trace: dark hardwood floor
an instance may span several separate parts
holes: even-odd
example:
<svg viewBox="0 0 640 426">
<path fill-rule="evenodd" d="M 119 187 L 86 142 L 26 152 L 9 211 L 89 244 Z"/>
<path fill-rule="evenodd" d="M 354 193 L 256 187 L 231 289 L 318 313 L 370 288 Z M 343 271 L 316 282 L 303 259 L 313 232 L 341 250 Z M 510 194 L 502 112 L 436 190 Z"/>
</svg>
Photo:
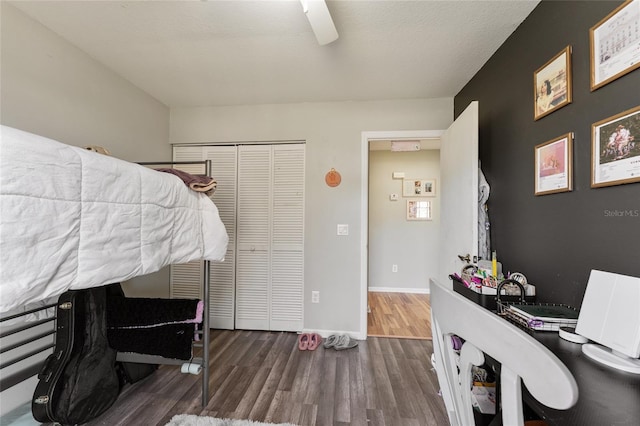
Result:
<svg viewBox="0 0 640 426">
<path fill-rule="evenodd" d="M 277 423 L 289 422 L 300 425 L 448 425 L 443 402 L 438 393 L 437 378 L 430 365 L 431 341 L 369 337 L 367 341 L 360 341 L 358 347 L 341 351 L 320 347 L 314 351 L 298 351 L 296 334 L 283 332 L 237 331 L 212 330 L 211 347 L 210 402 L 205 408 L 201 408 L 201 377 L 180 373 L 180 368 L 175 366 L 162 366 L 154 373 L 142 381 L 125 387 L 118 400 L 108 411 L 88 425 L 165 425 L 174 414 L 194 414 Z"/>
</svg>

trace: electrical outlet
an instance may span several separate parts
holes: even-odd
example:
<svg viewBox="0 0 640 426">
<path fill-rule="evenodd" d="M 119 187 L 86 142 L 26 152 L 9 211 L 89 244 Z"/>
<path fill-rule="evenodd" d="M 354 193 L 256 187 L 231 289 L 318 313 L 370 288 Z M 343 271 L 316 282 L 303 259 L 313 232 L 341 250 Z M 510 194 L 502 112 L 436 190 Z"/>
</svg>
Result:
<svg viewBox="0 0 640 426">
<path fill-rule="evenodd" d="M 312 294 L 312 303 L 319 303 L 319 291 L 312 291 L 311 296 Z"/>
<path fill-rule="evenodd" d="M 392 267 L 392 272 L 394 273 L 398 272 L 398 266 L 397 264 L 393 264 Z"/>
</svg>

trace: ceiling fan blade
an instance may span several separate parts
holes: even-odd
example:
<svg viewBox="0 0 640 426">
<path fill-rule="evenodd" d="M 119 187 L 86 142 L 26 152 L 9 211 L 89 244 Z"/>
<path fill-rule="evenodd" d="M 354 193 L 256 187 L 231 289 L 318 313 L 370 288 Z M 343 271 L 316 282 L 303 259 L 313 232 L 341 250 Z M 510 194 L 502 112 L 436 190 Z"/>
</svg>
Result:
<svg viewBox="0 0 640 426">
<path fill-rule="evenodd" d="M 309 21 L 317 40 L 320 45 L 325 45 L 334 41 L 339 37 L 333 21 L 327 6 L 325 0 L 300 0 L 302 4 L 304 13 Z"/>
</svg>

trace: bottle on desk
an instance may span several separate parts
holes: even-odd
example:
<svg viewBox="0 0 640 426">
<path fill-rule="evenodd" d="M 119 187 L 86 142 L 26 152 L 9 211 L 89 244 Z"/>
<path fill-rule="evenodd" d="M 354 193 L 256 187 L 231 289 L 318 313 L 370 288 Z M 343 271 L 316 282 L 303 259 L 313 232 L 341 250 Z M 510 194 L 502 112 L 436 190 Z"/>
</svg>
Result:
<svg viewBox="0 0 640 426">
<path fill-rule="evenodd" d="M 497 266 L 497 255 L 496 251 L 493 251 L 492 254 L 492 276 L 497 278 L 498 273 Z"/>
</svg>

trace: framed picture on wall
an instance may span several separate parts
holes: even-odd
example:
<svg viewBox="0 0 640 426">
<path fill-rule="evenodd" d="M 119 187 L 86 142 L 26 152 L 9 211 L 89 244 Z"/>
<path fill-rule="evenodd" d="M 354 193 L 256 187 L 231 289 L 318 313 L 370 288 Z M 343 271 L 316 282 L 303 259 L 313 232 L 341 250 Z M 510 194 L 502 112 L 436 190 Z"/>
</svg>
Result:
<svg viewBox="0 0 640 426">
<path fill-rule="evenodd" d="M 554 193 L 572 191 L 572 155 L 573 133 L 568 133 L 559 137 L 546 142 L 535 147 L 535 195 L 542 195 Z"/>
<path fill-rule="evenodd" d="M 534 120 L 537 120 L 572 102 L 571 65 L 571 46 L 567 46 L 544 65 L 534 72 Z"/>
<path fill-rule="evenodd" d="M 635 182 L 640 182 L 640 106 L 639 106 L 592 124 L 592 178 L 591 187 L 599 187 L 616 185 Z"/>
<path fill-rule="evenodd" d="M 590 31 L 591 92 L 624 75 L 640 67 L 640 0 L 627 0 L 589 30 Z"/>
<path fill-rule="evenodd" d="M 420 179 L 415 178 L 411 179 L 403 179 L 403 197 L 431 197 L 435 196 L 436 190 L 436 183 L 435 179 Z"/>
<path fill-rule="evenodd" d="M 431 201 L 421 200 L 407 200 L 407 220 L 432 220 L 432 206 Z"/>
</svg>

